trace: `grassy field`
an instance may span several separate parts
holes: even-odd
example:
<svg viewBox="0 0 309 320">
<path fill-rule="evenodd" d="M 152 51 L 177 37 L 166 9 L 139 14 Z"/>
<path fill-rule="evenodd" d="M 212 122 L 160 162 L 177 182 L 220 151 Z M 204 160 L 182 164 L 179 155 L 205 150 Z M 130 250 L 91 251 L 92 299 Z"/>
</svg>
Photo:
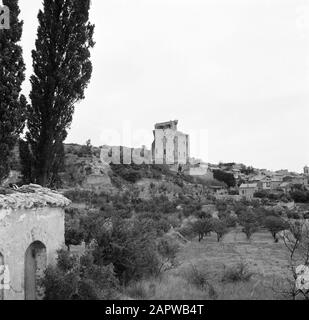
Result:
<svg viewBox="0 0 309 320">
<path fill-rule="evenodd" d="M 288 298 L 282 294 L 282 290 L 277 284 L 283 285 L 284 279 L 290 276 L 288 269 L 288 255 L 283 244 L 274 242 L 270 234 L 266 232 L 256 233 L 249 242 L 239 230 L 234 230 L 226 236 L 222 242 L 218 243 L 215 235 L 205 238 L 202 242 L 194 241 L 182 245 L 178 256 L 179 266 L 175 269 L 168 271 L 159 278 L 153 280 L 141 281 L 126 288 L 126 295 L 134 299 L 157 299 L 161 300 L 168 299 L 175 300 L 192 299 L 201 300 L 214 299 L 223 300 L 264 299 L 268 300 Z M 228 269 L 240 263 L 246 266 L 247 273 L 252 273 L 250 280 L 246 281 L 223 282 L 222 279 Z"/>
</svg>

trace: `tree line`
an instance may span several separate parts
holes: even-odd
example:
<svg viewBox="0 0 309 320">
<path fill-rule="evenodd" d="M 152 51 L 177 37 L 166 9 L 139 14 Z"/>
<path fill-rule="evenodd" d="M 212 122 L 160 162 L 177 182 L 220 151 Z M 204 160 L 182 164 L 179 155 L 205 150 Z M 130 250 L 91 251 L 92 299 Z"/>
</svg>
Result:
<svg viewBox="0 0 309 320">
<path fill-rule="evenodd" d="M 58 173 L 63 161 L 64 155 L 63 143 L 67 136 L 72 120 L 76 103 L 84 98 L 84 93 L 90 81 L 92 73 L 92 64 L 90 58 L 90 51 L 95 45 L 93 38 L 94 30 L 94 25 L 89 22 L 90 0 L 43 0 L 43 7 L 38 14 L 38 27 L 35 48 L 32 52 L 32 61 L 33 73 L 30 79 L 31 89 L 28 101 L 21 92 L 23 83 L 25 79 L 25 64 L 23 58 L 23 51 L 20 43 L 23 29 L 23 22 L 19 18 L 20 12 L 18 0 L 3 0 L 3 5 L 10 7 L 10 30 L 0 30 L 0 183 L 9 175 L 10 167 L 11 152 L 19 140 L 23 175 L 26 183 L 36 183 L 46 186 L 51 186 L 57 181 Z M 21 134 L 24 134 L 24 139 L 20 140 Z"/>
</svg>

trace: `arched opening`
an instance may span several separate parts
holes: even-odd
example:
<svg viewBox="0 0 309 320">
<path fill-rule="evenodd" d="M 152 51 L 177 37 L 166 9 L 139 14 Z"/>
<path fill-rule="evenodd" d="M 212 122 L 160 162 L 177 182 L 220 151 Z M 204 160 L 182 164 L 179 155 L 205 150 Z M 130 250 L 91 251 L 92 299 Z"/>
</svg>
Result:
<svg viewBox="0 0 309 320">
<path fill-rule="evenodd" d="M 44 296 L 44 291 L 40 285 L 40 281 L 44 275 L 44 272 L 46 268 L 47 262 L 46 246 L 42 242 L 36 241 L 31 244 L 26 251 L 25 256 L 25 288 L 24 286 L 25 294 L 25 300 L 42 300 Z"/>
<path fill-rule="evenodd" d="M 5 271 L 4 258 L 2 254 L 1 253 L 0 251 L 0 300 L 4 300 L 4 289 Z"/>
</svg>

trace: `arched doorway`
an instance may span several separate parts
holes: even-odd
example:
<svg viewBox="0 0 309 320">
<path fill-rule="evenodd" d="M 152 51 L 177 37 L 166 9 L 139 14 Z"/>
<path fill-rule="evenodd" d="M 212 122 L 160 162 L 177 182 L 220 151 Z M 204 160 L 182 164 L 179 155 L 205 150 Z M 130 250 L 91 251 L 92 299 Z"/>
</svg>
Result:
<svg viewBox="0 0 309 320">
<path fill-rule="evenodd" d="M 4 279 L 5 273 L 4 275 L 5 271 L 4 262 L 4 258 L 1 252 L 0 253 L 0 300 L 4 300 Z"/>
<path fill-rule="evenodd" d="M 24 286 L 25 294 L 25 300 L 42 300 L 44 296 L 44 293 L 40 285 L 40 281 L 42 278 L 47 265 L 47 261 L 46 248 L 42 242 L 36 241 L 31 244 L 26 251 L 25 256 L 25 288 Z"/>
</svg>

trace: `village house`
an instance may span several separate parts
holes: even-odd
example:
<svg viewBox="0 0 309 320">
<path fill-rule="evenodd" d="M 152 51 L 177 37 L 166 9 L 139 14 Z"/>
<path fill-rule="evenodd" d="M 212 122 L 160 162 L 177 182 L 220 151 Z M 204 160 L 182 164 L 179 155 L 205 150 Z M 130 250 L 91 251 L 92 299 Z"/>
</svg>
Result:
<svg viewBox="0 0 309 320">
<path fill-rule="evenodd" d="M 257 182 L 258 184 L 259 191 L 260 190 L 271 190 L 271 182 L 272 182 L 271 178 L 267 177 L 262 177 L 264 178 Z"/>
<path fill-rule="evenodd" d="M 258 185 L 257 183 L 249 183 L 245 184 L 242 184 L 239 188 L 239 192 L 240 196 L 248 200 L 252 200 L 254 198 L 254 194 L 259 190 Z"/>
<path fill-rule="evenodd" d="M 280 188 L 280 186 L 283 182 L 283 177 L 281 180 L 281 177 L 275 176 L 271 178 L 270 187 L 271 185 L 271 190 L 276 190 Z"/>
<path fill-rule="evenodd" d="M 63 196 L 55 192 L 35 185 L 31 185 L 22 187 L 16 191 L 9 192 L 5 195 L 0 194 L 0 286 L 0 300 L 40 300 L 44 297 L 44 293 L 40 285 L 40 280 L 47 266 L 55 264 L 57 256 L 57 251 L 63 247 L 65 243 L 64 232 L 65 234 L 65 217 L 64 208 L 71 202 Z"/>
<path fill-rule="evenodd" d="M 308 186 L 308 177 L 304 175 L 289 175 L 284 178 L 284 182 L 289 182 L 295 185 L 299 185 Z"/>
<path fill-rule="evenodd" d="M 293 184 L 290 182 L 284 182 L 280 185 L 280 189 L 282 189 L 282 191 L 286 194 L 290 193 L 293 189 Z"/>
</svg>

